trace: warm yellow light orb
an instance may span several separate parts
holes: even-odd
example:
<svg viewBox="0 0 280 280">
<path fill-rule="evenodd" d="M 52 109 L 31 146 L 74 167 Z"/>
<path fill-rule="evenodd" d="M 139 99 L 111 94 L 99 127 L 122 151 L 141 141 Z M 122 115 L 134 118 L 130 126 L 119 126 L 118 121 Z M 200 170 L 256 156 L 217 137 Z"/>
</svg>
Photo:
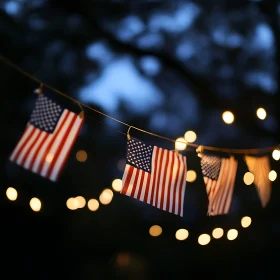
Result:
<svg viewBox="0 0 280 280">
<path fill-rule="evenodd" d="M 246 216 L 241 219 L 241 224 L 243 228 L 246 228 L 250 226 L 252 221 L 250 217 L 248 216 Z"/>
<path fill-rule="evenodd" d="M 254 181 L 254 175 L 250 172 L 246 172 L 244 175 L 243 179 L 245 184 L 247 185 L 251 185 Z"/>
<path fill-rule="evenodd" d="M 79 204 L 78 208 L 82 208 L 86 205 L 86 201 L 84 197 L 80 196 L 77 196 L 76 199 L 77 199 Z"/>
<path fill-rule="evenodd" d="M 175 146 L 175 150 L 185 150 L 187 146 L 187 142 L 186 141 L 183 137 L 180 137 L 176 139 Z"/>
<path fill-rule="evenodd" d="M 112 201 L 113 197 L 113 193 L 111 189 L 106 189 L 100 194 L 99 198 L 100 202 L 105 205 L 109 204 Z"/>
<path fill-rule="evenodd" d="M 41 207 L 41 202 L 38 198 L 34 197 L 30 200 L 30 206 L 32 210 L 36 212 L 40 211 Z"/>
<path fill-rule="evenodd" d="M 265 119 L 267 114 L 266 113 L 265 109 L 261 108 L 258 108 L 257 112 L 256 112 L 259 119 L 264 120 Z"/>
<path fill-rule="evenodd" d="M 69 208 L 71 210 L 75 210 L 79 208 L 79 203 L 78 199 L 77 199 L 73 197 L 72 197 L 68 199 L 66 203 L 67 208 Z"/>
<path fill-rule="evenodd" d="M 189 232 L 185 229 L 180 229 L 178 230 L 177 230 L 175 235 L 176 239 L 182 241 L 180 240 L 184 240 L 188 238 L 189 234 Z"/>
<path fill-rule="evenodd" d="M 114 179 L 112 183 L 112 187 L 116 192 L 120 192 L 122 188 L 122 180 L 120 179 Z"/>
<path fill-rule="evenodd" d="M 196 133 L 193 131 L 188 131 L 184 134 L 184 138 L 187 142 L 191 143 L 196 141 L 197 137 Z"/>
<path fill-rule="evenodd" d="M 189 170 L 187 171 L 186 180 L 188 182 L 194 182 L 196 180 L 197 176 L 196 172 L 193 170 Z"/>
<path fill-rule="evenodd" d="M 162 231 L 162 228 L 158 225 L 152 225 L 154 226 L 150 227 L 149 232 L 150 235 L 154 237 L 156 237 L 160 235 L 161 235 Z"/>
<path fill-rule="evenodd" d="M 277 149 L 273 151 L 272 154 L 273 159 L 277 161 L 280 159 L 280 151 Z"/>
<path fill-rule="evenodd" d="M 212 232 L 212 236 L 216 239 L 218 239 L 222 237 L 224 233 L 224 230 L 221 228 L 215 228 Z"/>
<path fill-rule="evenodd" d="M 88 202 L 88 206 L 89 210 L 93 211 L 97 211 L 99 207 L 99 203 L 98 200 L 94 199 L 90 199 Z"/>
<path fill-rule="evenodd" d="M 18 194 L 16 190 L 17 189 L 12 188 L 14 187 L 9 187 L 6 191 L 6 195 L 9 200 L 14 201 L 17 199 Z"/>
<path fill-rule="evenodd" d="M 82 150 L 79 150 L 76 154 L 76 159 L 80 162 L 85 162 L 87 159 L 87 155 L 86 151 Z"/>
<path fill-rule="evenodd" d="M 201 245 L 206 245 L 210 242 L 211 238 L 210 235 L 206 234 L 201 234 L 198 238 L 198 243 Z"/>
<path fill-rule="evenodd" d="M 222 117 L 223 119 L 226 124 L 230 124 L 233 123 L 234 119 L 234 117 L 233 113 L 229 111 L 225 111 L 222 115 Z"/>
<path fill-rule="evenodd" d="M 227 234 L 227 236 L 228 240 L 232 240 L 236 239 L 238 235 L 238 231 L 235 229 L 230 229 Z"/>
<path fill-rule="evenodd" d="M 270 181 L 275 181 L 277 177 L 277 175 L 276 171 L 272 170 L 270 171 L 268 176 Z"/>
</svg>

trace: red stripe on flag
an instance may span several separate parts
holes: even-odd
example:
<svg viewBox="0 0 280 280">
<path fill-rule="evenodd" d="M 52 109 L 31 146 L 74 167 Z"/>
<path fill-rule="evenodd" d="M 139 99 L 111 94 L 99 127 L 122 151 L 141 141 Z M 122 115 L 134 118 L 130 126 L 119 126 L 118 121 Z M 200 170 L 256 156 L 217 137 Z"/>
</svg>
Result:
<svg viewBox="0 0 280 280">
<path fill-rule="evenodd" d="M 128 170 L 126 178 L 122 189 L 122 193 L 126 194 L 128 189 L 129 185 L 133 172 L 134 167 L 133 166 L 129 166 L 129 170 Z"/>
<path fill-rule="evenodd" d="M 34 146 L 37 142 L 41 134 L 41 131 L 39 131 L 39 132 L 35 138 L 26 152 L 22 160 L 21 164 L 23 167 L 26 161 L 28 156 L 29 156 L 30 152 Z"/>
<path fill-rule="evenodd" d="M 178 162 L 177 168 L 176 175 L 175 179 L 176 178 L 174 181 L 174 188 L 172 201 L 173 201 L 172 209 L 172 213 L 175 213 L 175 209 L 176 195 L 177 183 L 179 179 L 180 163 L 180 162 L 177 158 L 177 164 Z"/>
<path fill-rule="evenodd" d="M 152 168 L 152 173 L 151 175 L 154 179 L 157 173 L 158 168 L 157 161 L 159 152 L 159 148 L 155 147 L 154 146 L 154 150 L 153 152 L 155 153 L 154 166 Z M 150 204 L 153 204 L 154 199 L 155 185 L 155 184 L 152 186 L 151 187 L 151 191 Z M 155 180 L 153 181 L 155 182 Z"/>
<path fill-rule="evenodd" d="M 171 161 L 170 172 L 169 170 L 170 174 L 168 185 L 168 188 L 167 193 L 168 191 L 167 198 L 167 203 L 166 208 L 168 212 L 169 210 L 170 204 L 171 194 L 170 196 L 171 190 L 171 185 L 173 177 L 173 172 L 174 162 L 175 156 L 173 155 L 171 159 L 172 159 Z"/>
<path fill-rule="evenodd" d="M 181 204 L 182 198 L 182 190 L 184 186 L 185 182 L 184 181 L 184 176 L 185 178 L 184 174 L 182 174 L 179 186 L 179 198 L 178 203 L 179 205 L 178 210 L 178 214 L 181 215 L 182 208 Z M 181 160 L 183 163 L 183 170 L 187 169 L 186 168 L 186 166 L 183 158 L 180 155 Z"/>
<path fill-rule="evenodd" d="M 22 152 L 22 151 L 29 141 L 33 134 L 36 128 L 34 127 L 32 127 L 32 129 L 29 134 L 27 138 L 25 139 L 24 143 L 22 143 L 21 147 L 20 147 L 15 156 L 14 159 L 15 163 L 18 159 L 18 158 Z"/>
<path fill-rule="evenodd" d="M 136 190 L 138 179 L 138 175 L 139 177 L 140 170 L 136 168 L 136 174 L 133 182 L 132 183 L 133 185 L 132 190 L 130 196 L 134 197 L 134 195 Z"/>
<path fill-rule="evenodd" d="M 153 205 L 157 207 L 158 197 L 159 190 L 160 184 L 160 180 L 162 171 L 163 157 L 164 153 L 163 149 L 159 148 L 160 149 L 159 166 L 157 172 L 157 178 L 155 188 L 155 199 L 152 201 L 154 202 Z"/>
<path fill-rule="evenodd" d="M 137 196 L 137 199 L 140 200 L 140 197 L 142 192 L 143 184 L 145 174 L 144 170 L 141 175 L 140 184 Z"/>
<path fill-rule="evenodd" d="M 58 179 L 61 173 L 61 172 L 65 165 L 70 153 L 75 142 L 79 134 L 85 119 L 84 117 L 80 124 L 79 128 L 77 130 L 72 142 L 69 146 L 69 148 L 66 154 L 65 155 L 64 159 L 59 168 L 56 178 L 56 180 Z"/>
<path fill-rule="evenodd" d="M 44 137 L 41 140 L 41 141 L 33 155 L 30 162 L 30 166 L 29 169 L 32 170 L 37 156 L 46 140 L 50 134 L 46 133 Z"/>
<path fill-rule="evenodd" d="M 74 116 L 76 117 L 72 118 L 72 119 L 69 126 L 64 134 L 63 138 L 60 143 L 58 148 L 57 151 L 56 151 L 51 163 L 48 168 L 49 168 L 47 172 L 46 177 L 49 178 L 56 162 L 59 156 L 62 149 L 65 144 L 73 126 L 73 125 L 78 117 L 80 116 L 76 115 Z"/>
<path fill-rule="evenodd" d="M 167 170 L 170 159 L 169 160 L 170 156 L 172 157 L 172 155 L 169 154 L 172 152 L 167 151 L 166 161 L 164 171 L 164 177 L 162 181 L 162 190 L 161 195 L 160 208 L 163 209 L 165 195 L 166 189 L 165 185 L 166 187 L 167 173 L 168 175 Z"/>
</svg>

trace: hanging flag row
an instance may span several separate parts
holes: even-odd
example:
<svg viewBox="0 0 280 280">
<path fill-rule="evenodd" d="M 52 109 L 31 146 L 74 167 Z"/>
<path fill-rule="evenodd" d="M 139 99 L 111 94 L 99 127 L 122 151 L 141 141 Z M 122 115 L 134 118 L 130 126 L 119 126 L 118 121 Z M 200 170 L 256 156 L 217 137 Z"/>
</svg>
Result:
<svg viewBox="0 0 280 280">
<path fill-rule="evenodd" d="M 54 182 L 58 180 L 85 119 L 83 112 L 77 114 L 61 106 L 40 92 L 35 102 L 35 106 L 21 138 L 9 157 L 10 161 Z M 184 200 L 186 184 L 187 164 L 187 159 L 177 151 L 173 151 L 154 146 L 148 145 L 128 134 L 127 143 L 126 165 L 124 170 L 121 193 L 152 205 L 163 210 L 183 217 Z M 208 198 L 208 215 L 212 216 L 226 214 L 230 211 L 238 163 L 234 157 L 224 158 L 208 154 L 200 153 L 202 174 L 206 187 L 206 191 Z M 271 192 L 271 184 L 268 177 L 270 170 L 270 164 L 268 156 L 257 157 L 245 156 L 245 161 L 249 170 L 254 176 L 254 181 L 262 206 L 266 206 L 270 198 Z"/>
</svg>

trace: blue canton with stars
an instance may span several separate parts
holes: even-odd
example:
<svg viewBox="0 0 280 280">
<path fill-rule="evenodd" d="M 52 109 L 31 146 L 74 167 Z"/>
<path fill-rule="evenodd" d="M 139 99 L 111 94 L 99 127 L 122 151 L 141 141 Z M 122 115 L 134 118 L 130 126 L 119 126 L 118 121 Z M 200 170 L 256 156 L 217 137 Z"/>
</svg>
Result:
<svg viewBox="0 0 280 280">
<path fill-rule="evenodd" d="M 146 172 L 151 173 L 152 164 L 152 160 L 153 146 L 151 146 L 147 145 L 140 141 L 134 138 L 130 138 L 127 142 L 127 162 L 131 165 Z"/>
<path fill-rule="evenodd" d="M 201 160 L 201 164 L 202 172 L 204 177 L 207 177 L 213 180 L 218 180 L 219 175 L 221 166 L 221 158 L 214 156 L 210 156 L 204 155 Z"/>
<path fill-rule="evenodd" d="M 59 105 L 42 94 L 40 94 L 37 98 L 35 105 L 35 108 L 34 108 L 29 121 L 35 127 L 48 133 L 53 133 L 59 120 L 63 110 Z"/>
</svg>

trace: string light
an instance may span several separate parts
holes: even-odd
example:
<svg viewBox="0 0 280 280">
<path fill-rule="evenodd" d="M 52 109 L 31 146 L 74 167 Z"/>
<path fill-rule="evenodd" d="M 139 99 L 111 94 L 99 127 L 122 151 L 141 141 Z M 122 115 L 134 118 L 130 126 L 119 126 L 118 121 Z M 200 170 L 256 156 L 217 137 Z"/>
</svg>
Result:
<svg viewBox="0 0 280 280">
<path fill-rule="evenodd" d="M 193 170 L 189 170 L 187 171 L 186 180 L 188 182 L 194 182 L 196 180 L 197 176 L 196 172 Z"/>
<path fill-rule="evenodd" d="M 90 199 L 88 202 L 88 204 L 87 204 L 90 211 L 97 211 L 99 207 L 99 204 L 98 200 L 94 199 Z"/>
<path fill-rule="evenodd" d="M 187 239 L 189 235 L 189 232 L 185 229 L 180 229 L 176 231 L 175 235 L 176 239 L 181 241 Z"/>
<path fill-rule="evenodd" d="M 247 185 L 251 185 L 254 181 L 254 175 L 250 172 L 246 172 L 244 175 L 243 179 L 245 184 Z"/>
<path fill-rule="evenodd" d="M 41 207 L 41 202 L 38 198 L 34 197 L 30 200 L 30 206 L 33 211 L 36 212 L 40 211 Z"/>
<path fill-rule="evenodd" d="M 270 181 L 275 181 L 277 177 L 277 175 L 276 171 L 272 170 L 270 171 L 268 176 Z"/>
<path fill-rule="evenodd" d="M 238 231 L 235 229 L 230 229 L 227 234 L 227 236 L 228 240 L 232 240 L 236 239 L 238 235 Z"/>
<path fill-rule="evenodd" d="M 274 160 L 278 161 L 280 158 L 280 151 L 277 149 L 275 149 L 274 151 L 273 149 L 272 156 L 274 159 Z"/>
<path fill-rule="evenodd" d="M 224 230 L 221 228 L 215 228 L 212 232 L 212 234 L 213 238 L 218 239 L 222 237 L 224 233 Z"/>
<path fill-rule="evenodd" d="M 8 187 L 10 188 L 7 188 L 6 193 L 7 198 L 12 201 L 15 201 L 16 200 L 18 195 L 16 189 L 12 187 Z"/>
<path fill-rule="evenodd" d="M 206 245 L 210 242 L 211 238 L 208 234 L 201 234 L 198 238 L 198 242 L 199 244 L 204 246 L 205 245 Z"/>
<path fill-rule="evenodd" d="M 156 237 L 162 234 L 162 228 L 158 225 L 152 225 L 154 226 L 150 227 L 149 232 L 150 235 L 154 237 Z"/>
<path fill-rule="evenodd" d="M 257 112 L 256 112 L 259 119 L 264 120 L 265 119 L 267 114 L 266 113 L 265 109 L 261 108 L 257 109 Z"/>
<path fill-rule="evenodd" d="M 178 150 L 185 150 L 187 146 L 187 142 L 186 141 L 183 137 L 179 137 L 179 139 L 178 137 L 175 143 L 175 149 Z"/>
<path fill-rule="evenodd" d="M 113 196 L 113 193 L 111 189 L 104 189 L 106 190 L 102 190 L 104 191 L 100 194 L 99 199 L 100 202 L 105 205 L 109 204 L 112 200 Z"/>
<path fill-rule="evenodd" d="M 187 131 L 184 135 L 185 140 L 189 143 L 191 143 L 195 142 L 195 141 L 197 138 L 197 136 L 195 132 L 193 131 Z"/>
<path fill-rule="evenodd" d="M 78 202 L 78 208 L 82 208 L 86 205 L 86 201 L 85 198 L 81 196 L 77 196 L 76 199 Z"/>
<path fill-rule="evenodd" d="M 234 119 L 234 117 L 233 113 L 229 111 L 225 111 L 222 115 L 222 117 L 223 119 L 226 124 L 230 124 L 233 123 Z"/>
<path fill-rule="evenodd" d="M 87 155 L 86 151 L 82 150 L 79 150 L 76 154 L 76 159 L 80 162 L 85 162 L 87 159 Z"/>
<path fill-rule="evenodd" d="M 69 210 L 74 210 L 78 209 L 79 205 L 79 201 L 75 198 L 74 197 L 70 197 L 67 201 L 66 204 L 67 208 L 71 209 Z"/>
<path fill-rule="evenodd" d="M 250 226 L 252 221 L 252 219 L 248 216 L 246 216 L 241 219 L 241 224 L 243 228 L 246 228 Z"/>
<path fill-rule="evenodd" d="M 120 179 L 114 179 L 112 183 L 112 187 L 116 192 L 120 192 L 122 188 L 122 180 Z"/>
</svg>

